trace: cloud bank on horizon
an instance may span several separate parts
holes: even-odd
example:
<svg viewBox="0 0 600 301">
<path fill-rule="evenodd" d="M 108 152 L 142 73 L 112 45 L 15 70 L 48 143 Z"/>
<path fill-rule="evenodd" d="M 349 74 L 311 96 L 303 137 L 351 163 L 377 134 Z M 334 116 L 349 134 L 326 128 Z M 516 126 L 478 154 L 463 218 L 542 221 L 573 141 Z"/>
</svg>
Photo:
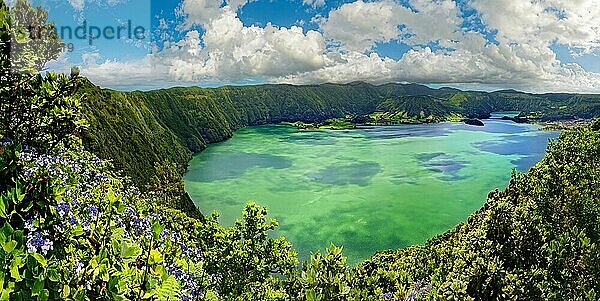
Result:
<svg viewBox="0 0 600 301">
<path fill-rule="evenodd" d="M 80 63 L 83 74 L 99 85 L 119 89 L 145 89 L 184 85 L 212 86 L 230 84 L 273 83 L 309 84 L 330 82 L 339 83 L 362 81 L 373 83 L 408 82 L 473 89 L 498 89 L 511 88 L 534 92 L 583 92 L 600 93 L 600 1 L 594 0 L 401 0 L 349 1 L 315 0 L 183 0 L 178 3 L 164 6 L 153 18 L 155 40 L 146 53 L 128 58 L 121 55 L 106 56 L 101 49 L 63 56 L 61 63 Z M 85 11 L 89 2 L 107 2 L 106 7 L 117 7 L 126 0 L 69 0 L 75 13 Z"/>
</svg>

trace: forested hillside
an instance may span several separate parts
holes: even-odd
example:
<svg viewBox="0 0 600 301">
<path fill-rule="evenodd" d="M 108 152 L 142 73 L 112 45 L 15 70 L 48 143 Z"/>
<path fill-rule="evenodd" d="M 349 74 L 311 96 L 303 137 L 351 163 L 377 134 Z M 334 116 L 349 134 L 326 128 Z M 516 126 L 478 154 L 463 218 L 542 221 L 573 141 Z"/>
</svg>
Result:
<svg viewBox="0 0 600 301">
<path fill-rule="evenodd" d="M 182 174 L 193 153 L 201 151 L 210 143 L 221 141 L 231 137 L 234 131 L 244 126 L 296 121 L 311 122 L 348 116 L 363 116 L 377 111 L 381 111 L 424 122 L 449 120 L 457 116 L 468 118 L 485 118 L 495 111 L 522 111 L 523 115 L 543 120 L 568 119 L 578 117 L 590 118 L 600 116 L 600 97 L 595 95 L 554 94 L 536 95 L 513 91 L 485 92 L 466 92 L 449 88 L 436 89 L 414 84 L 388 84 L 379 86 L 363 83 L 313 85 L 309 86 L 271 85 L 211 88 L 175 88 L 144 92 L 122 92 L 98 88 L 88 81 L 79 92 L 86 96 L 83 112 L 89 123 L 89 128 L 84 137 L 85 144 L 102 158 L 111 159 L 117 167 L 124 170 L 139 185 L 145 185 L 155 172 L 155 164 L 175 163 L 178 171 Z"/>
<path fill-rule="evenodd" d="M 188 88 L 176 88 L 146 92 L 120 92 L 100 89 L 88 83 L 82 91 L 86 96 L 84 113 L 89 121 L 89 129 L 85 137 L 86 144 L 102 157 L 113 159 L 116 165 L 122 168 L 139 183 L 147 182 L 153 170 L 154 162 L 169 161 L 175 162 L 182 170 L 190 159 L 192 153 L 201 151 L 210 143 L 221 141 L 230 137 L 234 131 L 244 126 L 291 121 L 317 121 L 335 117 L 342 117 L 348 114 L 366 114 L 375 110 L 379 96 L 375 87 L 366 84 L 309 86 L 300 87 L 275 85 L 240 87 L 224 87 L 216 89 Z"/>
</svg>

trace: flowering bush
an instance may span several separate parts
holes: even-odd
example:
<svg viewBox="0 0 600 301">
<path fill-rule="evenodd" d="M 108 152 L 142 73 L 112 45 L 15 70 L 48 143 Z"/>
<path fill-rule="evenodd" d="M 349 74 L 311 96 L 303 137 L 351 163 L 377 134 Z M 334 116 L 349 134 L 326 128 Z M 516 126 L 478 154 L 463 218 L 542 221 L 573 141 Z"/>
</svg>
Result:
<svg viewBox="0 0 600 301">
<path fill-rule="evenodd" d="M 297 263 L 296 254 L 284 239 L 272 239 L 266 234 L 276 226 L 275 222 L 265 220 L 266 210 L 254 204 L 248 205 L 241 220 L 234 227 L 224 228 L 219 224 L 217 215 L 207 218 L 202 222 L 163 205 L 181 194 L 182 184 L 170 166 L 158 169 L 154 192 L 141 193 L 126 179 L 121 179 L 110 172 L 112 166 L 82 149 L 79 137 L 86 124 L 80 113 L 80 105 L 84 98 L 76 93 L 81 81 L 75 68 L 70 76 L 39 73 L 47 61 L 59 57 L 62 45 L 56 35 L 40 44 L 27 37 L 29 23 L 51 28 L 45 10 L 32 8 L 25 0 L 18 0 L 11 10 L 0 0 L 0 74 L 0 246 L 0 300 L 61 299 L 92 300 L 100 299 L 207 300 L 243 295 L 253 299 L 255 290 L 274 298 L 285 298 L 283 283 L 276 278 L 289 275 Z"/>
<path fill-rule="evenodd" d="M 281 283 L 273 275 L 290 275 L 297 262 L 295 253 L 284 239 L 270 239 L 267 234 L 277 223 L 265 220 L 266 210 L 252 203 L 244 210 L 244 218 L 231 228 L 220 227 L 217 214 L 208 218 L 202 223 L 176 210 L 161 208 L 153 205 L 161 201 L 155 196 L 142 194 L 106 171 L 108 164 L 79 148 L 71 149 L 63 147 L 45 153 L 10 142 L 4 142 L 0 151 L 1 196 L 0 219 L 2 225 L 0 258 L 6 263 L 0 271 L 3 295 L 8 298 L 69 299 L 119 299 L 196 300 L 243 295 L 252 296 L 253 288 L 282 297 L 286 296 Z"/>
</svg>

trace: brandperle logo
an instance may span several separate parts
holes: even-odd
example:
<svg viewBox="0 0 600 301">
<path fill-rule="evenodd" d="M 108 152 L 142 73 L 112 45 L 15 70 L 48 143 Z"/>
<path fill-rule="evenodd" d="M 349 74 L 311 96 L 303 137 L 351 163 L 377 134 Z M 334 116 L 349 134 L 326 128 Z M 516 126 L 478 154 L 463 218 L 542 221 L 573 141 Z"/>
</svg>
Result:
<svg viewBox="0 0 600 301">
<path fill-rule="evenodd" d="M 143 57 L 150 51 L 150 44 L 153 39 L 151 3 L 146 0 L 132 0 L 111 2 L 101 1 L 82 1 L 80 5 L 75 5 L 71 2 L 38 0 L 30 5 L 24 0 L 17 0 L 7 5 L 6 21 L 10 26 L 10 43 L 5 44 L 8 48 L 11 64 L 11 69 L 16 72 L 24 72 L 36 70 L 46 65 L 55 70 L 59 69 L 63 72 L 68 70 L 68 65 L 75 66 L 81 66 L 87 63 L 94 64 L 88 59 L 93 57 L 99 60 L 115 60 L 124 53 L 134 56 Z M 33 53 L 60 53 L 56 56 L 30 59 Z"/>
<path fill-rule="evenodd" d="M 116 39 L 119 40 L 124 39 L 138 41 L 144 41 L 147 37 L 147 29 L 143 26 L 133 24 L 132 20 L 127 20 L 125 24 L 117 25 L 100 26 L 89 24 L 85 19 L 81 25 L 75 27 L 69 26 L 55 26 L 47 28 L 43 26 L 39 26 L 30 24 L 26 27 L 31 40 L 45 40 L 57 37 L 64 41 L 75 40 L 87 40 L 88 46 L 93 46 L 95 41 L 99 39 L 112 40 Z M 66 50 L 72 52 L 75 47 L 74 43 L 70 42 L 65 44 Z"/>
</svg>

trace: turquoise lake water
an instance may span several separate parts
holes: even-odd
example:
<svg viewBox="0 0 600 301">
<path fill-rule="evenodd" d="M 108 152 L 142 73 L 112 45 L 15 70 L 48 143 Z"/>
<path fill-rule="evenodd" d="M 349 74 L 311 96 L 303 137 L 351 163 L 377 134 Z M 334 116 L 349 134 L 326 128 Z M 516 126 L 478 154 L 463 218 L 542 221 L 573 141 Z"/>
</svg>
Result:
<svg viewBox="0 0 600 301">
<path fill-rule="evenodd" d="M 239 217 L 245 204 L 252 200 L 268 208 L 270 216 L 277 219 L 280 225 L 275 235 L 283 235 L 294 244 L 302 259 L 307 259 L 314 250 L 323 250 L 331 243 L 342 246 L 351 263 L 367 258 L 377 251 L 424 243 L 428 239 L 453 227 L 482 206 L 489 191 L 498 188 L 503 189 L 508 183 L 512 169 L 526 171 L 542 158 L 549 139 L 557 137 L 559 133 L 539 131 L 539 126 L 489 118 L 483 128 L 459 123 L 370 127 L 340 131 L 300 132 L 292 127 L 280 125 L 249 127 L 237 131 L 232 139 L 210 146 L 192 160 L 185 178 L 186 190 L 203 213 L 209 214 L 214 210 L 219 211 L 223 225 L 231 225 Z"/>
</svg>

